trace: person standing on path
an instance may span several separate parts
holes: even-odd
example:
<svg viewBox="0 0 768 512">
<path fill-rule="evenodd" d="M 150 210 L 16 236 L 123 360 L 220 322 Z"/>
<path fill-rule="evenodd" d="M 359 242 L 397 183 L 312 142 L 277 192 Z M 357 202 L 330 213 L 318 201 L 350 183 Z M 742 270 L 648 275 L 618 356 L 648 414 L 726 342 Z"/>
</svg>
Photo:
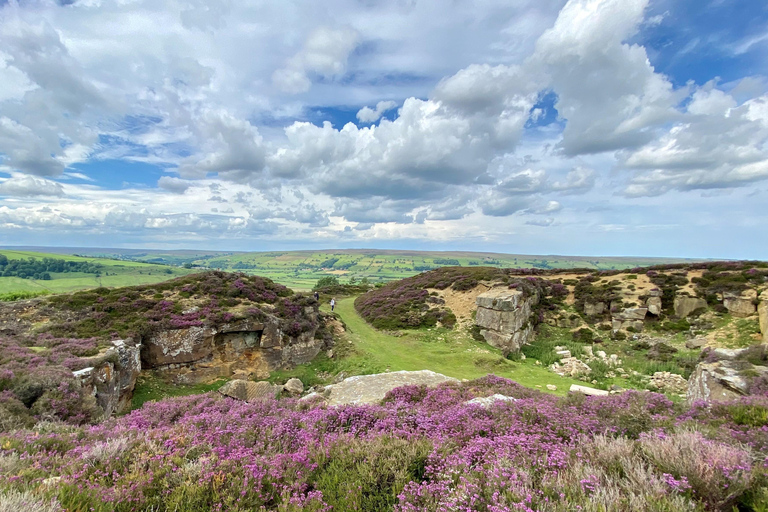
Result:
<svg viewBox="0 0 768 512">
<path fill-rule="evenodd" d="M 335 303 L 335 298 L 332 298 L 330 302 L 331 308 L 332 313 L 334 311 Z"/>
<path fill-rule="evenodd" d="M 319 300 L 319 292 L 315 291 L 314 294 L 314 298 L 317 300 Z"/>
</svg>

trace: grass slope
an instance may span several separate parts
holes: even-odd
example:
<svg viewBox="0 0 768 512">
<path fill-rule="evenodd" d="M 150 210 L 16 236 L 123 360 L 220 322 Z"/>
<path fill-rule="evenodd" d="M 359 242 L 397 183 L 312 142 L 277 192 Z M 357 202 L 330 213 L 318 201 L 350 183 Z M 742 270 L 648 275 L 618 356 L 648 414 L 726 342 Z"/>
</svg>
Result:
<svg viewBox="0 0 768 512">
<path fill-rule="evenodd" d="M 270 380 L 282 382 L 291 377 L 298 377 L 307 385 L 327 383 L 335 375 L 343 371 L 348 375 L 365 374 L 404 370 L 411 371 L 427 369 L 460 379 L 475 379 L 491 373 L 511 379 L 525 386 L 545 390 L 548 383 L 558 386 L 554 394 L 565 395 L 571 384 L 584 384 L 575 380 L 561 377 L 536 364 L 532 359 L 514 362 L 504 358 L 498 350 L 484 343 L 476 341 L 466 332 L 439 328 L 405 331 L 399 336 L 373 328 L 360 317 L 354 307 L 354 297 L 339 300 L 335 310 L 347 326 L 347 333 L 337 343 L 333 360 L 321 354 L 314 362 L 287 371 L 275 372 Z M 325 304 L 321 309 L 329 310 Z"/>
<path fill-rule="evenodd" d="M 26 292 L 31 294 L 64 293 L 80 290 L 99 287 L 118 287 L 157 283 L 195 272 L 191 270 L 163 265 L 145 263 L 133 261 L 121 261 L 98 258 L 35 252 L 0 249 L 0 253 L 6 256 L 9 260 L 26 259 L 30 258 L 39 259 L 47 257 L 70 261 L 98 263 L 104 267 L 101 275 L 89 274 L 77 272 L 67 273 L 51 273 L 52 280 L 43 280 L 23 279 L 16 277 L 0 277 L 0 296 L 20 292 Z"/>
</svg>

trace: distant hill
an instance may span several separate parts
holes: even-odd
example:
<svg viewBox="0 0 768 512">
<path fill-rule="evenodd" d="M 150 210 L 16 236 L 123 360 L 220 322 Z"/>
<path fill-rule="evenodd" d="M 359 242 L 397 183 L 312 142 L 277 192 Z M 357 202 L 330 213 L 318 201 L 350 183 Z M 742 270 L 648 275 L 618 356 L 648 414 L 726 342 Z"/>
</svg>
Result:
<svg viewBox="0 0 768 512">
<path fill-rule="evenodd" d="M 457 251 L 427 251 L 360 249 L 341 249 L 293 251 L 247 252 L 224 252 L 189 250 L 164 251 L 160 250 L 93 248 L 56 248 L 30 247 L 21 249 L 113 259 L 126 261 L 167 265 L 178 268 L 216 269 L 264 276 L 299 291 L 311 289 L 318 279 L 327 275 L 337 275 L 342 283 L 368 278 L 372 283 L 387 282 L 412 276 L 425 271 L 448 266 L 514 268 L 618 270 L 672 263 L 685 263 L 703 260 L 673 258 L 572 256 L 510 254 Z"/>
</svg>

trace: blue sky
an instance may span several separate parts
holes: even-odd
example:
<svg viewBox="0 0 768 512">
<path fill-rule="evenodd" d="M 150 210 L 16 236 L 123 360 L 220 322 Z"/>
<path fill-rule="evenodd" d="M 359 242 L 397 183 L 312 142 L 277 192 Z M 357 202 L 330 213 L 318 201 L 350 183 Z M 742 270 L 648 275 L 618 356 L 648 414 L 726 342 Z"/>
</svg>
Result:
<svg viewBox="0 0 768 512">
<path fill-rule="evenodd" d="M 138 0 L 134 1 L 0 1 L 0 245 L 33 245 L 260 250 L 348 247 L 448 249 L 549 254 L 664 256 L 767 259 L 768 178 L 768 3 L 754 0 L 539 0 L 439 3 L 339 0 L 254 4 L 219 1 Z"/>
</svg>

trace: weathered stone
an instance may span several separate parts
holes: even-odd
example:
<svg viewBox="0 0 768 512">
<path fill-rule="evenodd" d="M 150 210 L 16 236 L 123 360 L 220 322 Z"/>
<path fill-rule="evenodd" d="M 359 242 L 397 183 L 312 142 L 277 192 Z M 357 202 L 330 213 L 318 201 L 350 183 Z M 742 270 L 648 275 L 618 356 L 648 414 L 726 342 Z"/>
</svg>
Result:
<svg viewBox="0 0 768 512">
<path fill-rule="evenodd" d="M 291 378 L 284 384 L 283 389 L 287 392 L 291 394 L 300 394 L 304 391 L 304 387 L 302 381 L 297 378 Z"/>
<path fill-rule="evenodd" d="M 719 347 L 712 350 L 712 356 L 718 360 L 734 360 L 740 356 L 746 349 L 731 349 Z"/>
<path fill-rule="evenodd" d="M 120 413 L 130 410 L 131 402 L 136 381 L 141 370 L 140 345 L 136 345 L 130 340 L 117 340 L 112 342 L 113 346 L 101 354 L 89 359 L 92 366 L 73 373 L 94 398 L 104 417 L 108 417 L 115 412 Z"/>
<path fill-rule="evenodd" d="M 263 381 L 258 382 L 239 380 L 233 380 L 224 384 L 218 391 L 222 394 L 242 401 L 251 402 L 267 399 L 275 399 L 283 387 Z"/>
<path fill-rule="evenodd" d="M 505 353 L 517 352 L 521 345 L 528 343 L 533 334 L 533 326 L 530 320 L 532 312 L 531 306 L 537 302 L 538 296 L 526 297 L 522 291 L 504 289 L 493 289 L 478 296 L 476 300 L 477 308 L 475 319 L 475 324 L 482 328 L 480 333 L 490 345 L 500 348 Z"/>
<path fill-rule="evenodd" d="M 356 376 L 350 377 L 337 384 L 326 386 L 323 394 L 326 398 L 329 405 L 379 403 L 390 390 L 407 385 L 424 385 L 431 387 L 448 382 L 459 383 L 457 379 L 453 378 L 427 370 L 420 371 L 401 371 L 369 375 Z"/>
<path fill-rule="evenodd" d="M 686 392 L 688 388 L 688 381 L 680 375 L 668 372 L 655 372 L 649 382 L 649 386 L 663 392 L 680 394 Z"/>
<path fill-rule="evenodd" d="M 498 402 L 513 402 L 518 400 L 515 398 L 500 394 L 496 394 L 486 397 L 480 397 L 472 399 L 466 402 L 466 404 L 470 405 L 474 404 L 479 405 L 484 408 L 489 408 L 494 404 Z"/>
<path fill-rule="evenodd" d="M 547 384 L 546 387 L 548 390 L 553 391 L 557 390 L 557 386 L 552 384 Z"/>
<path fill-rule="evenodd" d="M 663 296 L 663 291 L 657 288 L 653 289 L 648 291 L 647 295 L 652 298 L 659 298 Z"/>
<path fill-rule="evenodd" d="M 687 401 L 691 403 L 700 400 L 709 401 L 716 400 L 720 401 L 732 399 L 747 394 L 749 390 L 750 378 L 768 373 L 768 368 L 761 366 L 756 366 L 743 361 L 722 360 L 711 363 L 699 363 L 688 381 Z"/>
<path fill-rule="evenodd" d="M 649 313 L 655 316 L 660 316 L 662 309 L 662 299 L 659 297 L 649 297 L 646 302 L 646 305 Z"/>
<path fill-rule="evenodd" d="M 606 306 L 604 302 L 599 302 L 595 303 L 585 302 L 584 305 L 584 309 L 585 315 L 590 316 L 595 316 L 603 314 L 606 310 Z"/>
<path fill-rule="evenodd" d="M 585 386 L 578 385 L 572 384 L 570 387 L 569 391 L 582 393 L 589 396 L 600 396 L 609 395 L 608 391 L 593 388 Z"/>
<path fill-rule="evenodd" d="M 686 348 L 690 349 L 694 349 L 701 348 L 707 345 L 708 341 L 705 337 L 697 337 L 687 340 L 685 344 Z"/>
<path fill-rule="evenodd" d="M 727 292 L 723 294 L 723 305 L 733 316 L 740 317 L 747 317 L 756 314 L 756 307 L 753 301 L 754 290 L 750 290 L 751 294 L 747 293 L 741 294 L 736 294 Z"/>
<path fill-rule="evenodd" d="M 614 314 L 614 318 L 622 320 L 638 320 L 643 321 L 649 309 L 644 307 L 641 308 L 626 308 L 621 312 L 615 315 Z"/>
<path fill-rule="evenodd" d="M 570 350 L 559 350 L 555 352 L 561 359 L 565 358 L 569 358 L 571 357 L 571 353 Z"/>
<path fill-rule="evenodd" d="M 708 305 L 704 299 L 679 295 L 674 298 L 673 306 L 675 314 L 678 318 L 684 318 L 686 317 L 696 310 L 702 308 L 704 308 Z"/>
<path fill-rule="evenodd" d="M 762 292 L 760 302 L 758 306 L 758 311 L 760 330 L 763 336 L 763 341 L 768 343 L 768 292 Z"/>
<path fill-rule="evenodd" d="M 593 353 L 593 349 L 592 346 L 587 345 L 587 346 L 582 347 L 582 351 L 583 351 L 585 356 L 588 357 L 594 357 Z"/>
<path fill-rule="evenodd" d="M 213 351 L 213 337 L 215 330 L 203 326 L 161 331 L 152 335 L 143 340 L 142 361 L 147 369 L 175 363 L 189 363 L 210 357 Z"/>
</svg>

